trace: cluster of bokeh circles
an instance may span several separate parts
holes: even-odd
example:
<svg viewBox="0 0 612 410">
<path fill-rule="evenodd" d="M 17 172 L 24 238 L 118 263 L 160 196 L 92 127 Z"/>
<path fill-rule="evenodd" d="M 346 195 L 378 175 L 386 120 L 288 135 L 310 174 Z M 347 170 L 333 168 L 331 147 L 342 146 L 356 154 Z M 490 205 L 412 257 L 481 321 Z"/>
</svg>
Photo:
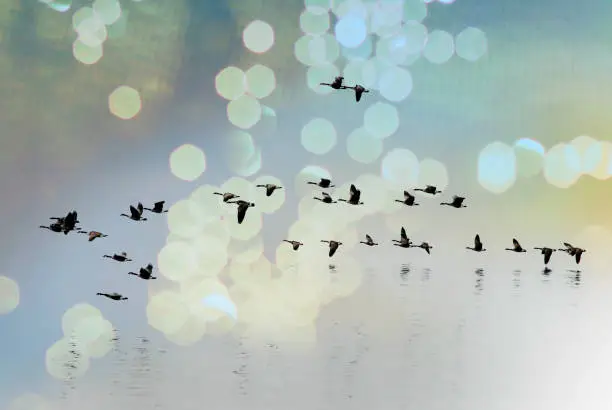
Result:
<svg viewBox="0 0 612 410">
<path fill-rule="evenodd" d="M 53 377 L 59 380 L 77 379 L 83 376 L 90 367 L 90 360 L 103 357 L 111 351 L 115 342 L 115 330 L 111 322 L 105 319 L 101 311 L 90 304 L 82 303 L 73 306 L 65 311 L 61 323 L 63 336 L 46 350 L 45 361 L 47 372 Z"/>
<path fill-rule="evenodd" d="M 584 175 L 589 175 L 601 181 L 612 177 L 612 143 L 605 141 L 600 141 L 588 136 L 579 136 L 568 142 L 558 143 L 546 150 L 544 146 L 536 140 L 527 138 L 518 139 L 511 145 L 498 141 L 492 142 L 481 150 L 478 160 L 478 180 L 482 187 L 491 192 L 499 194 L 505 192 L 514 185 L 518 178 L 530 178 L 542 173 L 548 183 L 559 188 L 567 188 L 573 185 Z"/>
</svg>

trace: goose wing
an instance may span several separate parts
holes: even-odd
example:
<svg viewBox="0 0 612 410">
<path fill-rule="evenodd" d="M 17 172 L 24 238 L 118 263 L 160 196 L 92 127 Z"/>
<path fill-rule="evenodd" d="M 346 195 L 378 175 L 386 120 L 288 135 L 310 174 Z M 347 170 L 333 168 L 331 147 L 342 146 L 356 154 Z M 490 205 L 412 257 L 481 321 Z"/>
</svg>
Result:
<svg viewBox="0 0 612 410">
<path fill-rule="evenodd" d="M 267 184 L 266 187 L 266 196 L 268 196 L 268 197 L 272 195 L 276 188 L 276 186 L 272 184 Z"/>
<path fill-rule="evenodd" d="M 165 203 L 165 201 L 159 201 L 154 203 L 154 209 L 157 209 L 162 210 Z"/>
<path fill-rule="evenodd" d="M 134 206 L 130 205 L 130 211 L 132 218 L 138 218 L 140 217 L 140 213 L 138 209 L 137 210 Z"/>
<path fill-rule="evenodd" d="M 515 249 L 520 249 L 521 247 L 521 246 L 517 239 L 513 238 L 513 245 Z"/>
<path fill-rule="evenodd" d="M 401 230 L 400 235 L 402 240 L 406 240 L 407 242 L 408 238 L 404 227 L 402 227 Z"/>
<path fill-rule="evenodd" d="M 366 234 L 365 237 L 366 237 L 366 241 L 369 243 L 373 243 L 373 241 L 372 237 L 368 234 Z"/>
<path fill-rule="evenodd" d="M 404 196 L 405 200 L 411 200 L 413 197 L 408 191 L 404 190 Z"/>
<path fill-rule="evenodd" d="M 327 193 L 326 192 L 322 192 L 322 197 L 325 199 L 330 199 L 331 201 L 331 196 Z"/>
<path fill-rule="evenodd" d="M 331 184 L 331 180 L 326 178 L 321 178 L 319 185 L 322 187 L 327 187 Z"/>
<path fill-rule="evenodd" d="M 574 247 L 574 246 L 566 242 L 563 242 L 563 244 L 566 248 L 571 249 L 575 248 Z"/>
<path fill-rule="evenodd" d="M 142 203 L 140 201 L 137 206 L 137 211 L 138 209 L 139 214 L 142 214 L 144 210 L 144 207 Z"/>
<path fill-rule="evenodd" d="M 581 259 L 582 252 L 580 251 L 578 252 L 576 252 L 575 257 L 576 263 L 579 264 Z"/>
<path fill-rule="evenodd" d="M 359 89 L 355 89 L 355 97 L 357 102 L 359 102 L 362 96 L 363 92 L 363 90 Z"/>
<path fill-rule="evenodd" d="M 474 237 L 474 242 L 475 246 L 473 247 L 477 248 L 482 246 L 482 242 L 481 242 L 479 234 L 476 234 L 475 239 Z"/>
<path fill-rule="evenodd" d="M 339 246 L 337 242 L 335 242 L 331 241 L 329 247 L 329 257 L 332 257 L 335 253 L 337 251 L 338 247 Z"/>
<path fill-rule="evenodd" d="M 237 215 L 237 220 L 240 225 L 243 221 L 245 217 L 248 207 L 249 207 L 248 204 L 242 204 L 242 203 L 238 206 Z"/>
<path fill-rule="evenodd" d="M 548 248 L 544 250 L 544 263 L 547 264 L 548 264 L 551 258 L 552 254 L 552 249 L 548 249 Z"/>
</svg>

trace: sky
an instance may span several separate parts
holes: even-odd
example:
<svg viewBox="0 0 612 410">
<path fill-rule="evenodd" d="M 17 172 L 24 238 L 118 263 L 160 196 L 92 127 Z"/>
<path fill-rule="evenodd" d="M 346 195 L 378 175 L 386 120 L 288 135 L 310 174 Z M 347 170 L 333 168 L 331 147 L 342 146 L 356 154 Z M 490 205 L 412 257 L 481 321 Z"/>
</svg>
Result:
<svg viewBox="0 0 612 410">
<path fill-rule="evenodd" d="M 609 373 L 609 269 L 612 238 L 607 185 L 612 175 L 610 97 L 609 2 L 542 1 L 526 5 L 511 0 L 438 2 L 346 0 L 332 4 L 325 0 L 224 1 L 98 0 L 91 2 L 9 0 L 0 7 L 0 119 L 0 188 L 3 192 L 0 283 L 0 407 L 20 410 L 19 397 L 39 395 L 27 408 L 64 408 L 89 404 L 138 408 L 175 407 L 302 408 L 471 408 L 608 408 L 612 400 L 603 381 Z M 58 235 L 37 227 L 77 209 L 82 228 L 109 234 L 90 243 L 84 234 Z M 347 197 L 351 182 L 362 190 L 363 207 L 316 203 L 320 191 L 305 182 L 330 176 L 336 187 L 329 191 L 335 199 Z M 561 247 L 564 241 L 587 249 L 579 266 L 561 251 L 553 255 L 550 274 L 542 275 L 542 257 L 533 247 Z M 147 207 L 163 199 L 168 212 L 137 223 L 119 215 L 140 201 Z M 256 203 L 241 226 L 235 223 L 235 208 L 212 193 L 228 190 Z M 318 84 L 341 74 L 348 85 L 361 84 L 370 90 L 357 103 L 351 90 L 334 91 Z M 433 244 L 432 253 L 390 246 L 403 225 L 413 241 Z M 429 183 L 443 191 L 433 198 L 416 192 L 418 207 L 408 208 L 393 201 Z M 148 283 L 126 273 L 152 262 L 157 280 Z M 465 250 L 478 232 L 488 250 L 480 255 Z M 465 196 L 466 209 L 438 206 L 455 195 Z M 254 185 L 274 182 L 283 187 L 268 198 Z M 130 298 L 120 303 L 96 296 L 96 292 L 118 292 Z M 329 258 L 323 240 L 343 241 L 335 258 Z M 516 237 L 529 252 L 519 256 L 506 251 Z M 133 262 L 119 263 L 101 256 L 126 251 Z M 77 350 L 82 358 L 67 372 L 68 350 Z M 368 232 L 380 245 L 368 248 L 359 243 Z M 145 398 L 134 395 L 130 382 L 148 389 Z M 305 242 L 295 253 L 283 238 Z M 150 379 L 129 372 L 147 368 Z"/>
</svg>

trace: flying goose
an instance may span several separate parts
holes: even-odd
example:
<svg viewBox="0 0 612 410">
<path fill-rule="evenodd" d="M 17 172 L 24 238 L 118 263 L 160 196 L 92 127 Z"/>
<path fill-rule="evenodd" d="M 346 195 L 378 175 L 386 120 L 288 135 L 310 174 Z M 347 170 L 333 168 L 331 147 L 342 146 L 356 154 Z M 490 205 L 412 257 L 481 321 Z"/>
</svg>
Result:
<svg viewBox="0 0 612 410">
<path fill-rule="evenodd" d="M 475 238 L 474 239 L 474 247 L 466 247 L 466 249 L 472 250 L 478 252 L 482 252 L 487 250 L 483 247 L 483 246 L 482 242 L 481 242 L 479 234 L 476 234 Z"/>
<path fill-rule="evenodd" d="M 140 268 L 139 273 L 129 272 L 128 273 L 129 275 L 133 275 L 137 276 L 142 279 L 147 280 L 153 280 L 158 278 L 153 276 L 152 277 L 153 266 L 152 264 L 148 264 L 145 268 Z"/>
<path fill-rule="evenodd" d="M 273 194 L 275 190 L 280 189 L 282 189 L 282 187 L 274 184 L 259 184 L 255 186 L 258 187 L 265 188 L 266 190 L 266 196 L 269 197 Z"/>
<path fill-rule="evenodd" d="M 400 233 L 400 240 L 392 240 L 393 244 L 396 246 L 404 247 L 405 248 L 409 248 L 411 244 L 411 243 L 407 235 L 404 227 L 402 227 Z"/>
<path fill-rule="evenodd" d="M 517 239 L 513 238 L 513 248 L 505 248 L 505 250 L 507 250 L 519 253 L 524 252 L 526 252 L 526 250 L 522 248 L 522 247 L 518 241 Z"/>
<path fill-rule="evenodd" d="M 76 211 L 71 211 L 64 217 L 59 218 L 55 216 L 49 219 L 56 220 L 62 227 L 62 232 L 66 235 L 71 231 L 77 229 L 76 225 L 79 223 L 78 216 Z"/>
<path fill-rule="evenodd" d="M 235 201 L 231 201 L 227 203 L 237 204 L 238 205 L 237 214 L 237 220 L 240 225 L 243 221 L 245 217 L 247 211 L 249 207 L 254 207 L 255 205 L 256 204 L 246 201 L 242 200 L 239 200 Z"/>
<path fill-rule="evenodd" d="M 442 202 L 441 205 L 446 205 L 451 206 L 455 208 L 466 208 L 467 206 L 462 204 L 465 199 L 466 198 L 462 197 L 455 195 L 454 194 L 452 202 L 447 202 L 449 203 Z"/>
<path fill-rule="evenodd" d="M 558 249 L 567 253 L 569 254 L 567 255 L 574 256 L 577 264 L 579 264 L 581 259 L 582 253 L 587 251 L 586 250 L 576 247 L 568 243 L 563 243 L 565 247 L 564 249 Z"/>
<path fill-rule="evenodd" d="M 534 247 L 534 249 L 539 250 L 541 250 L 541 254 L 544 255 L 544 263 L 547 264 L 548 264 L 551 258 L 552 254 L 552 253 L 556 251 L 556 249 L 552 249 L 547 247 Z"/>
<path fill-rule="evenodd" d="M 284 239 L 283 241 L 288 243 L 292 245 L 293 250 L 296 251 L 300 248 L 299 247 L 303 245 L 304 244 L 298 241 Z"/>
<path fill-rule="evenodd" d="M 144 210 L 147 210 L 151 212 L 160 214 L 162 213 L 166 213 L 169 211 L 163 209 L 165 202 L 166 201 L 157 201 L 159 202 L 155 202 L 153 208 L 144 208 Z"/>
<path fill-rule="evenodd" d="M 416 188 L 413 190 L 423 192 L 428 194 L 435 195 L 442 192 L 443 191 L 437 190 L 437 187 L 432 185 L 426 185 L 426 187 L 424 188 Z"/>
<path fill-rule="evenodd" d="M 409 247 L 412 247 L 424 249 L 429 255 L 430 253 L 430 249 L 431 249 L 434 247 L 432 246 L 426 242 L 423 242 L 419 245 L 409 245 Z"/>
<path fill-rule="evenodd" d="M 114 292 L 109 294 L 110 293 L 100 293 L 100 292 L 95 295 L 104 296 L 110 299 L 117 301 L 123 300 L 127 300 L 128 298 L 118 293 Z"/>
<path fill-rule="evenodd" d="M 223 203 L 224 202 L 228 202 L 236 198 L 240 198 L 240 196 L 229 192 L 223 193 L 218 192 L 214 192 L 213 194 L 222 196 Z"/>
<path fill-rule="evenodd" d="M 356 102 L 358 102 L 361 100 L 363 92 L 364 93 L 369 93 L 369 90 L 366 89 L 362 86 L 358 84 L 352 87 L 348 86 L 343 87 L 345 88 L 343 89 L 350 89 L 354 90 Z"/>
<path fill-rule="evenodd" d="M 124 214 L 122 212 L 121 216 L 123 216 L 135 221 L 145 221 L 148 219 L 142 217 L 142 214 L 144 210 L 143 204 L 139 202 L 137 208 L 131 205 L 130 206 L 130 215 Z"/>
<path fill-rule="evenodd" d="M 329 240 L 321 240 L 322 243 L 328 243 L 329 245 L 329 257 L 332 257 L 335 253 L 340 245 L 342 245 L 342 242 L 340 242 L 332 240 L 328 241 Z"/>
<path fill-rule="evenodd" d="M 112 255 L 103 255 L 103 258 L 108 258 L 121 262 L 132 261 L 132 259 L 129 259 L 126 252 L 122 252 L 118 254 L 116 253 Z"/>
<path fill-rule="evenodd" d="M 329 188 L 334 187 L 336 186 L 331 184 L 331 180 L 326 178 L 321 178 L 319 182 L 313 182 L 311 181 L 307 182 L 307 184 L 316 185 L 322 188 Z"/>
<path fill-rule="evenodd" d="M 340 76 L 336 76 L 332 82 L 333 83 L 320 83 L 320 85 L 328 86 L 332 88 L 337 90 L 340 89 L 345 89 L 349 87 L 344 86 L 343 83 L 344 77 Z"/>
<path fill-rule="evenodd" d="M 373 238 L 368 234 L 365 235 L 366 240 L 364 241 L 360 241 L 360 243 L 370 246 L 375 246 L 379 244 L 375 242 L 374 242 Z"/>
<path fill-rule="evenodd" d="M 108 235 L 102 233 L 97 231 L 85 231 L 79 230 L 78 233 L 85 234 L 89 235 L 88 236 L 88 241 L 90 242 L 96 239 L 97 238 L 107 237 Z"/>
<path fill-rule="evenodd" d="M 415 202 L 415 196 L 411 194 L 407 191 L 405 189 L 404 194 L 404 200 L 401 200 L 397 199 L 394 201 L 402 203 L 408 206 L 417 206 L 420 204 L 416 203 Z"/>
<path fill-rule="evenodd" d="M 361 191 L 356 188 L 354 184 L 351 184 L 350 188 L 350 192 L 349 198 L 348 200 L 342 199 L 338 199 L 338 201 L 346 202 L 347 203 L 353 205 L 363 205 L 363 202 L 360 202 L 360 199 Z"/>
<path fill-rule="evenodd" d="M 52 223 L 48 226 L 42 225 L 39 226 L 39 228 L 46 229 L 50 230 L 57 233 L 61 233 L 63 230 L 63 228 L 61 224 L 59 223 Z"/>
<path fill-rule="evenodd" d="M 312 197 L 315 199 L 320 201 L 324 203 L 330 204 L 333 203 L 337 203 L 337 201 L 333 200 L 331 196 L 328 194 L 324 192 L 322 192 L 322 198 L 316 197 Z"/>
</svg>

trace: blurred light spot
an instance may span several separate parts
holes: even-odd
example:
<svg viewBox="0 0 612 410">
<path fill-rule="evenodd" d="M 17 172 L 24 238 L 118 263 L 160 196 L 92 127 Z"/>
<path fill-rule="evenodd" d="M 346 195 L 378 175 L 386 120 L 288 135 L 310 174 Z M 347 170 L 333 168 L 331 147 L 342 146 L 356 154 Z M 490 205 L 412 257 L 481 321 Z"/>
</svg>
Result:
<svg viewBox="0 0 612 410">
<path fill-rule="evenodd" d="M 335 127 L 329 120 L 322 118 L 314 118 L 307 123 L 302 129 L 301 134 L 301 143 L 306 150 L 317 155 L 323 155 L 329 152 L 337 143 L 337 133 Z"/>
<path fill-rule="evenodd" d="M 432 185 L 436 186 L 439 190 L 444 191 L 449 183 L 449 176 L 446 167 L 442 162 L 430 158 L 421 159 L 419 166 L 419 172 L 418 185 L 421 186 Z"/>
<path fill-rule="evenodd" d="M 455 0 L 437 0 L 439 3 L 449 5 L 447 4 L 451 4 L 455 2 Z"/>
<path fill-rule="evenodd" d="M 311 66 L 307 71 L 307 84 L 309 88 L 318 94 L 324 95 L 329 94 L 334 90 L 330 87 L 319 84 L 321 83 L 330 83 L 335 77 L 339 75 L 339 70 L 334 64 L 325 64 L 323 65 Z"/>
<path fill-rule="evenodd" d="M 349 48 L 355 48 L 362 44 L 365 40 L 368 33 L 366 24 L 364 20 L 356 15 L 352 14 L 349 14 L 339 19 L 335 26 L 335 34 L 338 41 L 342 46 Z"/>
<path fill-rule="evenodd" d="M 256 193 L 256 198 L 254 201 L 259 212 L 262 212 L 270 215 L 280 209 L 285 202 L 287 187 L 283 185 L 281 180 L 273 176 L 265 175 L 257 178 L 253 183 L 255 186 L 260 185 L 273 184 L 280 188 L 275 190 L 272 195 L 268 197 L 266 194 L 266 189 L 262 187 L 258 187 Z"/>
<path fill-rule="evenodd" d="M 238 314 L 237 309 L 235 305 L 227 296 L 223 295 L 216 294 L 212 294 L 205 297 L 202 301 L 203 305 L 220 311 L 226 314 L 235 320 L 238 320 Z"/>
<path fill-rule="evenodd" d="M 253 138 L 250 133 L 240 130 L 233 129 L 224 141 L 225 145 L 224 153 L 230 169 L 234 170 L 244 168 L 248 163 L 251 157 L 255 154 L 256 150 L 255 144 Z"/>
<path fill-rule="evenodd" d="M 103 47 L 101 44 L 97 46 L 93 47 L 88 46 L 83 43 L 77 38 L 73 43 L 72 49 L 74 58 L 81 63 L 87 65 L 91 65 L 96 63 L 102 58 L 103 54 Z"/>
<path fill-rule="evenodd" d="M 581 175 L 582 167 L 580 155 L 574 146 L 570 144 L 561 143 L 550 148 L 545 157 L 544 162 L 544 177 L 550 184 L 560 188 L 567 188 L 575 183 Z"/>
<path fill-rule="evenodd" d="M 197 179 L 202 175 L 206 168 L 206 160 L 204 152 L 199 148 L 191 144 L 185 144 L 178 147 L 170 154 L 169 161 L 170 169 L 173 175 L 180 179 L 187 181 L 193 181 Z"/>
<path fill-rule="evenodd" d="M 545 148 L 538 142 L 532 139 L 527 138 L 523 138 L 516 141 L 514 145 L 516 160 L 517 173 L 522 177 L 528 178 L 537 175 L 542 170 L 545 152 Z"/>
<path fill-rule="evenodd" d="M 304 4 L 305 8 L 311 12 L 311 13 L 320 14 L 328 13 L 331 7 L 332 0 L 304 0 Z"/>
<path fill-rule="evenodd" d="M 307 62 L 311 65 L 318 65 L 332 63 L 337 60 L 340 54 L 339 46 L 336 40 L 332 35 L 326 33 L 322 35 L 313 36 L 309 36 L 308 49 L 309 56 Z"/>
<path fill-rule="evenodd" d="M 229 222 L 229 231 L 232 238 L 240 240 L 250 240 L 260 233 L 263 226 L 263 221 L 261 212 L 258 208 L 258 203 L 255 207 L 251 207 L 247 212 L 245 218 L 241 224 L 238 224 L 237 217 L 234 216 Z"/>
<path fill-rule="evenodd" d="M 202 207 L 194 200 L 188 198 L 180 200 L 173 204 L 169 209 L 167 215 L 167 223 L 170 233 L 175 234 L 183 238 L 193 238 L 202 233 L 206 224 L 212 222 L 212 218 L 205 213 L 206 209 Z"/>
<path fill-rule="evenodd" d="M 339 19 L 351 15 L 358 17 L 365 21 L 368 15 L 368 10 L 366 4 L 363 3 L 362 0 L 341 0 L 339 1 L 334 1 L 333 12 L 337 17 Z"/>
<path fill-rule="evenodd" d="M 214 232 L 206 227 L 204 232 L 195 238 L 192 243 L 196 256 L 197 264 L 197 268 L 194 276 L 197 276 L 197 279 L 204 278 L 216 278 L 227 264 L 229 259 L 227 246 L 230 240 L 223 241 L 218 232 Z M 231 236 L 231 229 L 232 223 L 227 223 L 224 225 L 229 225 L 227 231 L 228 237 Z"/>
<path fill-rule="evenodd" d="M 119 19 L 121 15 L 121 8 L 120 4 L 118 0 L 94 0 L 92 7 L 96 15 L 98 15 L 101 19 L 106 25 L 111 25 Z"/>
<path fill-rule="evenodd" d="M 487 53 L 488 43 L 485 33 L 480 29 L 473 27 L 468 27 L 462 31 L 456 36 L 455 41 L 456 54 L 460 57 L 468 61 L 476 61 Z"/>
<path fill-rule="evenodd" d="M 274 29 L 267 23 L 260 20 L 254 20 L 246 26 L 243 32 L 243 42 L 246 48 L 255 53 L 266 53 L 274 44 Z"/>
<path fill-rule="evenodd" d="M 493 193 L 499 194 L 505 192 L 515 183 L 517 174 L 515 153 L 512 147 L 501 142 L 494 142 L 489 144 L 480 152 L 478 160 L 478 180 L 482 187 Z"/>
<path fill-rule="evenodd" d="M 105 24 L 97 14 L 93 13 L 93 15 L 80 21 L 75 30 L 78 35 L 78 39 L 84 44 L 90 47 L 98 47 L 106 41 L 108 35 Z"/>
<path fill-rule="evenodd" d="M 74 345 L 66 338 L 62 338 L 56 342 L 46 350 L 45 357 L 45 363 L 47 372 L 56 379 L 61 380 L 65 380 L 69 378 L 73 380 L 81 377 L 86 373 L 90 366 L 90 358 L 83 352 L 78 351 Z"/>
<path fill-rule="evenodd" d="M 576 149 L 581 159 L 581 172 L 587 174 L 591 173 L 599 164 L 603 156 L 603 150 L 601 144 L 593 138 L 588 136 L 578 136 L 571 141 L 571 145 Z"/>
<path fill-rule="evenodd" d="M 43 397 L 37 394 L 27 393 L 12 400 L 8 406 L 7 410 L 52 410 L 53 408 Z"/>
<path fill-rule="evenodd" d="M 181 242 L 178 241 L 166 243 L 159 252 L 157 258 L 157 264 L 159 272 L 167 278 L 173 281 L 182 281 L 188 279 L 196 274 L 197 266 L 197 261 L 196 252 L 192 245 L 186 242 Z"/>
<path fill-rule="evenodd" d="M 189 310 L 187 305 L 178 292 L 168 290 L 164 290 L 151 296 L 146 307 L 146 312 L 149 325 L 165 334 L 171 334 L 177 332 L 187 321 L 189 317 Z"/>
<path fill-rule="evenodd" d="M 352 84 L 362 84 L 363 82 L 362 76 L 363 68 L 365 62 L 361 60 L 350 60 L 345 66 L 342 74 L 347 82 L 349 82 Z"/>
<path fill-rule="evenodd" d="M 84 6 L 74 12 L 72 16 L 72 27 L 75 33 L 82 22 L 92 18 L 95 16 L 94 10 L 90 7 Z"/>
<path fill-rule="evenodd" d="M 408 97 L 412 90 L 413 86 L 412 76 L 408 70 L 394 66 L 390 66 L 381 73 L 378 84 L 378 88 L 381 95 L 386 99 L 393 102 L 398 102 L 402 101 Z"/>
<path fill-rule="evenodd" d="M 380 39 L 387 37 L 401 28 L 401 23 L 403 16 L 403 5 L 401 1 L 384 1 L 382 2 L 378 2 L 372 9 L 369 17 L 370 31 L 377 34 Z"/>
<path fill-rule="evenodd" d="M 426 2 L 422 0 L 405 0 L 404 2 L 403 21 L 407 22 L 412 21 L 420 22 L 424 20 L 428 13 L 427 8 Z"/>
<path fill-rule="evenodd" d="M 329 30 L 330 26 L 330 17 L 328 13 L 322 13 L 312 9 L 306 8 L 300 15 L 300 27 L 303 32 L 308 34 L 319 35 L 325 33 Z"/>
<path fill-rule="evenodd" d="M 408 21 L 404 24 L 401 35 L 405 39 L 405 43 L 403 46 L 408 54 L 417 54 L 422 52 L 427 42 L 428 34 L 427 27 L 420 23 L 416 21 Z"/>
<path fill-rule="evenodd" d="M 317 36 L 309 35 L 304 35 L 297 40 L 294 45 L 294 55 L 297 61 L 303 64 L 308 66 L 315 65 L 315 61 L 311 53 L 311 49 L 310 42 Z"/>
<path fill-rule="evenodd" d="M 384 179 L 388 181 L 397 188 L 405 189 L 405 188 L 416 185 L 419 177 L 419 161 L 415 154 L 410 150 L 401 148 L 397 148 L 389 151 L 383 158 L 381 164 L 381 174 Z"/>
<path fill-rule="evenodd" d="M 0 276 L 0 314 L 7 314 L 11 312 L 16 309 L 19 304 L 20 300 L 20 291 L 17 282 L 12 279 L 5 276 Z"/>
<path fill-rule="evenodd" d="M 67 11 L 70 10 L 72 4 L 71 0 L 58 0 L 54 1 L 48 2 L 46 4 L 52 9 L 54 10 L 62 13 Z"/>
<path fill-rule="evenodd" d="M 227 115 L 230 122 L 237 127 L 244 129 L 248 129 L 254 126 L 261 119 L 262 113 L 262 109 L 258 100 L 253 96 L 245 94 L 229 102 L 227 106 Z"/>
<path fill-rule="evenodd" d="M 608 164 L 612 164 L 612 143 L 605 141 L 600 141 L 600 148 L 602 152 L 600 161 L 594 169 L 590 173 L 591 176 L 600 180 L 604 180 L 612 176 L 608 169 Z"/>
<path fill-rule="evenodd" d="M 93 317 L 97 317 L 102 318 L 102 314 L 100 310 L 90 304 L 82 303 L 74 305 L 65 311 L 62 317 L 62 330 L 65 337 L 70 337 L 77 325 L 83 320 Z"/>
<path fill-rule="evenodd" d="M 108 35 L 108 39 L 120 38 L 124 36 L 126 32 L 129 12 L 127 10 L 123 10 L 120 17 L 116 22 L 111 25 L 107 27 Z"/>
<path fill-rule="evenodd" d="M 298 196 L 302 196 L 311 193 L 316 189 L 314 185 L 307 184 L 310 182 L 318 183 L 321 178 L 331 179 L 331 173 L 326 169 L 320 166 L 312 165 L 308 165 L 300 170 L 297 174 L 294 181 L 294 191 Z"/>
<path fill-rule="evenodd" d="M 248 92 L 255 97 L 259 99 L 262 99 L 269 96 L 273 92 L 276 87 L 276 78 L 273 70 L 266 66 L 259 64 L 255 64 L 246 71 L 246 81 Z"/>
<path fill-rule="evenodd" d="M 245 94 L 247 87 L 247 81 L 245 73 L 239 68 L 233 66 L 229 66 L 222 69 L 215 77 L 215 87 L 218 95 L 227 100 L 234 100 Z"/>
<path fill-rule="evenodd" d="M 119 86 L 110 94 L 108 100 L 110 112 L 114 115 L 121 119 L 125 119 L 125 120 L 133 118 L 141 111 L 142 103 L 139 92 L 133 88 L 128 86 Z"/>
<path fill-rule="evenodd" d="M 261 236 L 257 236 L 248 241 L 232 240 L 231 241 L 228 246 L 228 255 L 230 255 L 232 263 L 250 264 L 254 262 L 263 254 L 264 248 L 264 244 Z"/>
<path fill-rule="evenodd" d="M 70 340 L 76 343 L 80 352 L 89 357 L 96 358 L 104 357 L 113 348 L 114 329 L 112 323 L 100 316 L 92 316 L 80 321 L 75 327 L 71 336 Z"/>
<path fill-rule="evenodd" d="M 454 52 L 454 40 L 452 35 L 445 31 L 439 30 L 435 30 L 429 33 L 423 52 L 424 57 L 430 62 L 436 64 L 443 64 L 450 60 Z"/>
<path fill-rule="evenodd" d="M 361 127 L 354 130 L 347 137 L 346 143 L 348 155 L 354 160 L 361 163 L 366 164 L 372 163 L 382 154 L 383 148 L 383 144 L 382 140 L 371 135 L 365 128 Z"/>
<path fill-rule="evenodd" d="M 381 59 L 391 64 L 410 64 L 412 60 L 418 57 L 426 41 L 426 28 L 418 23 L 414 23 L 417 27 L 422 26 L 425 31 L 422 39 L 422 43 L 419 44 L 419 39 L 413 37 L 415 33 L 408 33 L 409 26 L 404 26 L 403 30 L 391 36 L 378 40 L 376 47 L 376 56 Z"/>
<path fill-rule="evenodd" d="M 369 34 L 364 41 L 357 47 L 353 48 L 341 47 L 341 54 L 350 62 L 357 60 L 364 60 L 368 59 L 371 55 L 373 51 L 373 37 Z"/>
<path fill-rule="evenodd" d="M 376 102 L 367 108 L 364 113 L 364 128 L 374 137 L 382 139 L 389 137 L 397 131 L 399 127 L 399 115 L 396 107 L 387 103 Z"/>
</svg>

